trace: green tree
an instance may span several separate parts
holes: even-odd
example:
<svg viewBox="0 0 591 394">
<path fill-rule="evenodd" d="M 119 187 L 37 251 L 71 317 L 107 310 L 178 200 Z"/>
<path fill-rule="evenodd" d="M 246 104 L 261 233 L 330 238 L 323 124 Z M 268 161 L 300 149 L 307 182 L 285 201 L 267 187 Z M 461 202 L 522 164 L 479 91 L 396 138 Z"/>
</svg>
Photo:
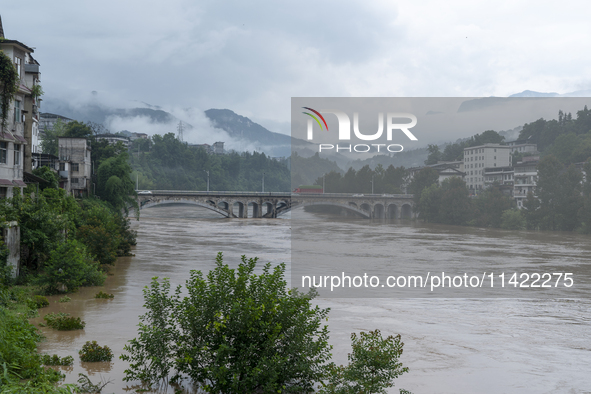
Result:
<svg viewBox="0 0 591 394">
<path fill-rule="evenodd" d="M 420 202 L 422 191 L 426 188 L 434 184 L 438 184 L 439 175 L 438 171 L 434 169 L 429 167 L 425 167 L 416 173 L 415 174 L 408 188 L 409 193 L 414 195 L 415 211 L 419 212 L 421 211 Z"/>
<path fill-rule="evenodd" d="M 223 263 L 221 252 L 216 259 L 216 268 L 210 271 L 205 279 L 200 271 L 192 271 L 186 286 L 186 295 L 181 298 L 181 286 L 177 288 L 174 296 L 169 296 L 169 285 L 167 279 L 160 283 L 155 277 L 150 288 L 145 289 L 144 296 L 148 313 L 141 317 L 139 338 L 133 340 L 124 348 L 128 353 L 121 357 L 130 362 L 130 369 L 126 370 L 126 380 L 139 379 L 153 383 L 168 376 L 172 368 L 176 369 L 173 379 L 183 374 L 188 376 L 208 393 L 291 393 L 312 392 L 314 382 L 320 381 L 324 375 L 324 364 L 329 359 L 328 328 L 322 325 L 329 311 L 312 305 L 311 300 L 317 295 L 313 290 L 307 294 L 287 289 L 285 279 L 285 265 L 281 264 L 272 269 L 270 264 L 265 265 L 260 275 L 253 274 L 258 260 L 244 257 L 236 270 Z"/>
<path fill-rule="evenodd" d="M 33 175 L 35 175 L 45 180 L 45 183 L 40 183 L 39 186 L 40 190 L 45 190 L 43 189 L 50 188 L 57 189 L 59 186 L 59 181 L 57 175 L 54 170 L 53 170 L 47 166 L 44 166 L 37 168 L 32 171 Z"/>
<path fill-rule="evenodd" d="M 89 139 L 93 137 L 93 132 L 92 128 L 88 125 L 82 122 L 76 121 L 71 121 L 65 125 L 64 131 L 64 137 L 79 138 L 87 138 Z"/>
<path fill-rule="evenodd" d="M 404 373 L 408 372 L 408 367 L 403 367 L 399 359 L 403 352 L 403 345 L 400 335 L 390 336 L 384 339 L 379 330 L 367 332 L 360 332 L 358 337 L 354 332 L 351 336 L 352 351 L 348 356 L 348 366 L 337 366 L 333 364 L 329 366 L 330 375 L 328 382 L 318 393 L 322 394 L 387 394 L 386 388 L 394 387 L 394 380 Z"/>
<path fill-rule="evenodd" d="M 583 169 L 585 176 L 583 182 L 583 203 L 580 212 L 580 216 L 582 224 L 581 228 L 583 233 L 591 233 L 591 159 L 584 164 Z"/>
<path fill-rule="evenodd" d="M 427 160 L 424 161 L 425 165 L 430 165 L 437 164 L 437 162 L 441 160 L 441 153 L 438 146 L 433 144 L 429 144 L 428 147 L 428 152 L 429 152 Z"/>
<path fill-rule="evenodd" d="M 441 223 L 457 225 L 462 225 L 467 223 L 470 217 L 472 209 L 472 202 L 469 197 L 469 192 L 464 181 L 458 177 L 451 177 L 443 181 L 441 187 L 442 192 L 441 201 L 441 206 L 439 216 Z"/>
<path fill-rule="evenodd" d="M 537 194 L 540 201 L 540 225 L 542 229 L 571 231 L 580 225 L 580 218 L 577 214 L 583 205 L 583 201 L 581 185 L 582 177 L 581 173 L 575 169 L 572 165 L 566 169 L 555 156 L 549 155 L 542 159 L 538 166 L 538 181 L 536 187 Z"/>
<path fill-rule="evenodd" d="M 418 217 L 428 222 L 436 223 L 440 222 L 440 216 L 441 202 L 443 191 L 437 184 L 433 184 L 426 188 L 422 191 L 421 196 L 420 202 L 421 210 Z"/>
<path fill-rule="evenodd" d="M 538 198 L 534 196 L 530 190 L 523 204 L 523 215 L 525 219 L 526 223 L 526 228 L 529 230 L 535 230 L 539 228 L 540 222 L 540 218 L 541 214 L 539 209 L 540 207 L 540 202 Z"/>
<path fill-rule="evenodd" d="M 97 194 L 104 200 L 111 204 L 116 211 L 123 211 L 128 212 L 128 206 L 137 206 L 137 201 L 133 198 L 136 194 L 134 184 L 130 177 L 131 172 L 131 168 L 128 161 L 128 155 L 126 151 L 116 156 L 104 160 L 98 168 L 97 175 Z"/>
<path fill-rule="evenodd" d="M 12 102 L 14 94 L 17 92 L 19 77 L 11 58 L 2 51 L 0 51 L 0 117 L 1 123 L 0 121 L 2 132 L 5 129 L 9 114 L 10 106 Z"/>
<path fill-rule="evenodd" d="M 497 228 L 501 227 L 502 216 L 503 212 L 511 208 L 514 204 L 512 199 L 501 191 L 498 185 L 493 185 L 488 188 L 476 198 L 473 200 L 475 205 L 476 213 L 474 219 L 475 225 L 486 227 L 493 227 Z"/>
<path fill-rule="evenodd" d="M 40 146 L 43 153 L 50 154 L 57 156 L 59 155 L 59 137 L 64 137 L 66 130 L 65 131 L 66 124 L 62 120 L 58 118 L 51 129 L 45 128 L 44 133 L 41 140 Z"/>
<path fill-rule="evenodd" d="M 511 230 L 523 230 L 526 226 L 526 220 L 520 209 L 508 209 L 502 213 L 501 218 L 501 228 Z"/>
<path fill-rule="evenodd" d="M 38 279 L 38 283 L 49 293 L 53 293 L 63 291 L 71 292 L 76 290 L 82 286 L 102 285 L 105 279 L 105 275 L 98 270 L 98 264 L 92 260 L 83 244 L 75 240 L 67 240 L 50 253 L 50 257 L 43 266 L 43 271 Z"/>
</svg>

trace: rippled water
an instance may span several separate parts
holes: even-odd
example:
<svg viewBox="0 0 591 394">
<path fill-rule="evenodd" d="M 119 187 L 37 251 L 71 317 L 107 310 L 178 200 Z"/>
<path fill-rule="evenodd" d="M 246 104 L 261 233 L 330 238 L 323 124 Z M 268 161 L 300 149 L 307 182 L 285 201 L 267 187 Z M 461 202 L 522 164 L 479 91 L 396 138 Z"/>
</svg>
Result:
<svg viewBox="0 0 591 394">
<path fill-rule="evenodd" d="M 591 304 L 588 299 L 536 300 L 502 299 L 426 299 L 326 298 L 317 300 L 320 306 L 331 308 L 329 324 L 335 362 L 345 364 L 352 331 L 380 329 L 384 334 L 401 334 L 406 346 L 401 360 L 411 371 L 397 380 L 395 392 L 401 387 L 417 393 L 591 393 Z M 126 364 L 118 359 L 127 340 L 135 337 L 139 315 L 143 313 L 142 289 L 155 276 L 170 278 L 173 285 L 183 283 L 191 269 L 208 270 L 214 266 L 214 259 L 218 251 L 223 251 L 226 262 L 236 266 L 242 254 L 257 256 L 264 262 L 291 262 L 291 224 L 289 220 L 223 219 L 197 208 L 184 206 L 164 206 L 144 210 L 137 226 L 138 242 L 134 257 L 120 258 L 103 288 L 85 288 L 70 296 L 71 302 L 58 304 L 59 297 L 50 297 L 51 306 L 40 310 L 41 316 L 53 311 L 63 311 L 82 318 L 87 324 L 85 330 L 64 332 L 41 328 L 47 340 L 40 345 L 41 352 L 75 356 L 74 367 L 64 369 L 68 374 L 66 382 L 75 382 L 79 373 L 87 373 L 93 381 L 112 380 L 102 393 L 120 393 L 134 384 L 122 382 Z M 475 253 L 490 259 L 506 259 L 515 249 L 503 252 L 486 241 L 487 237 L 512 239 L 521 238 L 524 248 L 537 248 L 532 245 L 543 245 L 545 250 L 568 251 L 568 256 L 581 264 L 589 259 L 589 244 L 586 238 L 562 234 L 505 233 L 501 232 L 483 233 L 464 249 L 450 247 L 449 239 L 463 239 L 482 230 L 439 226 L 372 223 L 315 216 L 310 218 L 319 231 L 351 230 L 352 226 L 367 226 L 403 236 L 408 246 L 418 258 L 429 259 L 442 253 Z M 99 344 L 111 347 L 116 357 L 112 363 L 81 363 L 77 352 L 87 340 L 97 340 Z M 93 295 L 100 290 L 115 294 L 113 300 L 96 300 Z M 173 388 L 163 387 L 158 392 L 174 392 Z M 40 323 L 40 317 L 31 322 Z"/>
</svg>

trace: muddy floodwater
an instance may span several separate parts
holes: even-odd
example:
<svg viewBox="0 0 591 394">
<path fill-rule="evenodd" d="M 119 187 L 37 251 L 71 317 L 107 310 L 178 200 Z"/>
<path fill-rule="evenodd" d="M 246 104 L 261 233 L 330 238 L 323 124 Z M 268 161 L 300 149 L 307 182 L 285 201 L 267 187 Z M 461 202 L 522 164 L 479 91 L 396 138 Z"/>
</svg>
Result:
<svg viewBox="0 0 591 394">
<path fill-rule="evenodd" d="M 331 308 L 328 321 L 334 361 L 345 364 L 352 332 L 379 329 L 385 334 L 401 334 L 405 347 L 401 360 L 411 371 L 397 380 L 393 393 L 402 388 L 419 393 L 591 393 L 591 304 L 588 298 L 578 297 L 551 299 L 479 299 L 439 298 L 427 299 L 325 298 L 316 300 L 320 306 Z M 127 364 L 119 359 L 125 343 L 137 335 L 138 316 L 144 313 L 142 289 L 156 276 L 169 278 L 173 286 L 184 283 L 191 269 L 207 271 L 213 267 L 216 254 L 222 250 L 225 262 L 236 266 L 241 255 L 258 256 L 262 262 L 291 263 L 291 226 L 289 218 L 273 220 L 251 219 L 224 219 L 203 209 L 190 206 L 172 205 L 146 209 L 141 212 L 141 220 L 133 224 L 138 233 L 134 257 L 119 258 L 103 287 L 85 288 L 70 296 L 71 302 L 59 303 L 59 296 L 50 297 L 50 306 L 40 310 L 40 317 L 30 321 L 37 325 L 48 312 L 66 312 L 87 322 L 84 330 L 61 332 L 45 327 L 39 328 L 47 339 L 38 346 L 42 353 L 75 356 L 74 366 L 62 368 L 67 375 L 66 382 L 75 383 L 79 373 L 87 374 L 93 382 L 110 381 L 102 393 L 124 393 L 140 382 L 122 382 Z M 406 247 L 427 259 L 435 253 L 446 253 L 452 258 L 466 253 L 461 243 L 451 248 L 448 240 L 456 235 L 464 240 L 471 253 L 476 245 L 482 245 L 481 255 L 506 261 L 520 245 L 531 248 L 532 234 L 525 232 L 512 232 L 506 248 L 494 248 L 494 257 L 486 240 L 493 234 L 483 230 L 417 224 L 410 222 L 392 222 L 387 225 L 376 223 L 384 231 L 404 237 Z M 552 233 L 547 235 L 537 235 L 535 251 L 541 254 L 563 250 L 571 265 L 573 261 L 584 269 L 591 256 L 591 238 L 577 235 Z M 89 339 L 112 348 L 116 358 L 110 363 L 82 363 L 77 352 Z M 331 231 L 350 231 L 359 219 L 333 220 L 328 216 L 307 214 L 318 228 L 324 226 Z M 111 300 L 93 298 L 99 290 L 115 295 Z M 151 392 L 174 393 L 174 388 L 165 386 Z"/>
</svg>

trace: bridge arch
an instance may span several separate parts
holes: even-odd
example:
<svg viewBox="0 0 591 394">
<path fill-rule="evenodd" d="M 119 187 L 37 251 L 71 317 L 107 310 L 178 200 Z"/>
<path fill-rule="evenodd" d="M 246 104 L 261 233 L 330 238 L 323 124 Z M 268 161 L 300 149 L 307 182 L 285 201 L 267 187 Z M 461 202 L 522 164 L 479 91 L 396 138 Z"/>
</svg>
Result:
<svg viewBox="0 0 591 394">
<path fill-rule="evenodd" d="M 167 200 L 153 201 L 149 201 L 144 204 L 140 205 L 140 210 L 157 206 L 161 205 L 172 204 L 183 204 L 199 206 L 215 212 L 225 217 L 230 217 L 229 212 L 214 206 L 210 204 L 191 200 L 180 199 L 178 200 Z"/>
<path fill-rule="evenodd" d="M 374 206 L 373 213 L 373 217 L 378 219 L 382 219 L 385 218 L 385 210 L 384 205 L 380 203 L 376 203 Z"/>
<path fill-rule="evenodd" d="M 387 210 L 387 218 L 390 219 L 396 219 L 399 217 L 398 208 L 397 204 L 389 204 Z"/>
<path fill-rule="evenodd" d="M 400 218 L 408 219 L 412 218 L 412 207 L 410 204 L 406 203 L 402 205 L 401 209 Z"/>
<path fill-rule="evenodd" d="M 248 201 L 247 204 L 247 211 L 253 212 L 251 214 L 252 219 L 253 218 L 257 218 L 261 217 L 261 209 L 260 204 L 256 201 Z"/>
<path fill-rule="evenodd" d="M 317 201 L 309 202 L 296 204 L 292 204 L 291 208 L 277 213 L 278 216 L 292 210 L 303 208 L 307 206 L 330 206 L 339 207 L 351 212 L 358 214 L 363 217 L 370 218 L 370 211 L 365 211 L 347 204 L 337 202 Z"/>
</svg>

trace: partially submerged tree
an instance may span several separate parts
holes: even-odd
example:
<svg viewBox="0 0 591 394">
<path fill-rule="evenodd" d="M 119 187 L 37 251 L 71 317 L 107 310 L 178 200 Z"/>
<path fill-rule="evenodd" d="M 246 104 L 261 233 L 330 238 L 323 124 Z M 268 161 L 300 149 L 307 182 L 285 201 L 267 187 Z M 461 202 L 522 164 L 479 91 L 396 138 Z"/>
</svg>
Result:
<svg viewBox="0 0 591 394">
<path fill-rule="evenodd" d="M 311 301 L 316 295 L 314 289 L 306 294 L 288 289 L 284 278 L 285 265 L 281 264 L 273 268 L 267 263 L 259 275 L 254 273 L 257 259 L 247 259 L 244 255 L 238 269 L 232 269 L 223 263 L 221 252 L 216 259 L 216 267 L 205 277 L 198 271 L 192 271 L 186 286 L 186 296 L 182 298 L 180 285 L 173 296 L 169 294 L 170 284 L 166 279 L 161 282 L 154 278 L 150 287 L 144 290 L 145 307 L 149 310 L 141 318 L 139 337 L 131 341 L 125 348 L 128 353 L 121 358 L 130 362 L 130 369 L 126 370 L 126 380 L 140 380 L 152 383 L 171 377 L 188 376 L 208 393 L 295 393 L 312 392 L 314 383 L 323 379 L 325 363 L 331 358 L 327 326 L 322 324 L 329 311 L 313 305 Z"/>
</svg>

